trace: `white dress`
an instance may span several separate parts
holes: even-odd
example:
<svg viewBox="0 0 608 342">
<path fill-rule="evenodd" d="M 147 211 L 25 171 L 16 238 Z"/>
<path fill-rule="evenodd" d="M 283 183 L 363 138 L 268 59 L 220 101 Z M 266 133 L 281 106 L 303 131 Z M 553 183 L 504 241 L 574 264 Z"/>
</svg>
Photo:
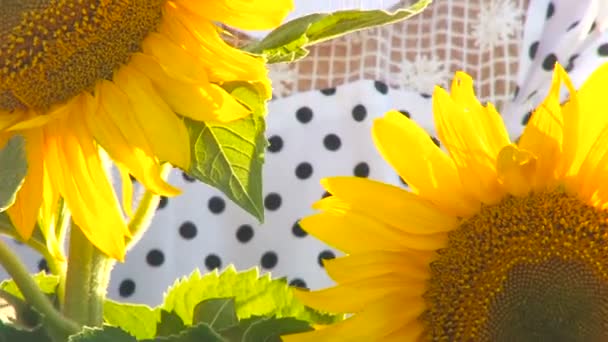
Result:
<svg viewBox="0 0 608 342">
<path fill-rule="evenodd" d="M 540 0 L 503 0 L 437 1 L 422 15 L 401 26 L 391 26 L 352 35 L 314 50 L 306 62 L 291 66 L 279 65 L 271 68 L 276 98 L 269 103 L 267 136 L 270 142 L 264 168 L 264 201 L 267 219 L 262 225 L 219 192 L 174 170 L 168 181 L 184 190 L 182 196 L 162 200 L 150 229 L 140 242 L 113 271 L 109 294 L 113 299 L 157 305 L 161 302 L 164 290 L 179 277 L 187 275 L 196 268 L 206 271 L 234 264 L 239 270 L 257 266 L 277 277 L 285 276 L 293 285 L 318 289 L 332 284 L 320 264 L 320 259 L 336 257 L 338 252 L 303 232 L 297 223 L 300 218 L 312 213 L 311 204 L 325 195 L 318 181 L 326 176 L 347 175 L 367 177 L 405 187 L 396 174 L 381 158 L 372 143 L 370 128 L 373 120 L 391 109 L 397 109 L 427 129 L 430 138 L 434 138 L 430 93 L 434 84 L 447 86 L 455 70 L 462 69 L 472 74 L 483 100 L 498 103 L 513 138 L 519 135 L 530 112 L 547 93 L 553 66 L 556 60 L 568 69 L 577 86 L 608 57 L 608 32 L 604 30 L 608 14 L 601 0 L 556 1 Z M 19 245 L 13 244 L 25 258 L 33 272 L 45 266 L 39 256 Z M 403 39 L 402 44 L 394 45 L 395 37 Z M 334 1 L 336 7 L 343 7 L 344 1 Z"/>
</svg>

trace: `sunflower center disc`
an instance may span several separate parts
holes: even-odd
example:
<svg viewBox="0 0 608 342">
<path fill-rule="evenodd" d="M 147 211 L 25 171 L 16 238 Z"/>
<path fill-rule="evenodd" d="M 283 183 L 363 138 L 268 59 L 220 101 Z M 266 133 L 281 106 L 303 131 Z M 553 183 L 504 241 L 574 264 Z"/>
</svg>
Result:
<svg viewBox="0 0 608 342">
<path fill-rule="evenodd" d="M 126 62 L 131 54 L 141 49 L 141 43 L 148 33 L 156 29 L 161 19 L 162 7 L 166 0 L 126 1 L 106 0 L 5 0 L 0 7 L 0 111 L 12 111 L 18 109 L 32 109 L 43 113 L 54 105 L 63 103 L 82 91 L 91 90 L 96 82 L 103 79 L 111 79 L 113 72 L 122 64 Z"/>
<path fill-rule="evenodd" d="M 558 342 L 581 341 L 605 341 L 607 336 L 603 328 L 605 321 L 606 300 L 608 292 L 604 282 L 596 277 L 583 264 L 567 263 L 555 258 L 540 264 L 516 265 L 508 272 L 503 292 L 497 295 L 491 308 L 486 328 L 492 341 L 553 341 Z"/>
<path fill-rule="evenodd" d="M 470 341 L 608 341 L 608 212 L 586 205 L 576 198 L 559 191 L 533 194 L 525 197 L 506 197 L 500 204 L 483 207 L 478 214 L 463 221 L 459 228 L 450 233 L 447 246 L 438 252 L 438 257 L 431 265 L 431 277 L 425 297 L 428 309 L 421 318 L 431 340 Z"/>
</svg>

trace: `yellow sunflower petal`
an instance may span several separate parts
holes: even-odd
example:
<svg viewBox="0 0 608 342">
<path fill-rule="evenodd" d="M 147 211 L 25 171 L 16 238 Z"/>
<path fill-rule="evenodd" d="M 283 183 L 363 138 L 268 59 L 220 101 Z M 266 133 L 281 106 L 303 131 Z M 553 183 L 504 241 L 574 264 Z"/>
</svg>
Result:
<svg viewBox="0 0 608 342">
<path fill-rule="evenodd" d="M 594 144 L 601 132 L 608 123 L 608 115 L 604 115 L 598 114 L 598 108 L 608 108 L 608 96 L 604 93 L 608 87 L 608 63 L 601 66 L 592 73 L 590 77 L 586 80 L 577 92 L 571 90 L 571 100 L 573 95 L 576 96 L 577 102 L 564 107 L 564 111 L 569 110 L 564 115 L 565 126 L 568 134 L 564 133 L 564 149 L 568 148 L 572 149 L 569 153 L 572 157 L 571 173 L 575 173 L 587 154 L 592 145 Z"/>
<path fill-rule="evenodd" d="M 428 265 L 434 256 L 433 253 L 425 252 L 418 252 L 405 250 L 397 251 L 374 250 L 376 251 L 363 252 L 328 260 L 324 260 L 323 264 L 326 271 L 331 278 L 338 283 L 357 281 L 363 279 L 390 273 L 396 273 L 403 274 L 405 279 L 410 279 L 423 280 L 429 277 L 429 269 Z"/>
<path fill-rule="evenodd" d="M 151 33 L 142 44 L 143 53 L 155 57 L 163 67 L 169 75 L 178 79 L 189 80 L 196 82 L 208 81 L 207 72 L 204 67 L 195 51 L 187 51 L 184 47 L 173 41 L 167 36 L 157 33 Z"/>
<path fill-rule="evenodd" d="M 161 32 L 165 33 L 173 41 L 191 54 L 197 56 L 199 62 L 207 69 L 210 80 L 215 83 L 220 83 L 230 81 L 254 81 L 263 84 L 265 91 L 263 95 L 268 99 L 271 95 L 270 83 L 267 77 L 267 69 L 262 59 L 251 56 L 227 44 L 219 35 L 216 27 L 211 23 L 174 8 L 169 8 L 170 15 L 166 16 L 161 24 Z"/>
<path fill-rule="evenodd" d="M 43 178 L 42 139 L 42 135 L 40 129 L 33 129 L 20 133 L 24 136 L 26 143 L 27 173 L 23 184 L 16 197 L 15 202 L 7 211 L 11 221 L 23 239 L 29 239 L 35 227 L 43 197 Z"/>
<path fill-rule="evenodd" d="M 127 97 L 112 82 L 104 81 L 97 86 L 96 99 L 99 109 L 94 113 L 85 116 L 88 127 L 97 141 L 111 157 L 117 163 L 125 166 L 131 174 L 150 190 L 158 194 L 169 196 L 178 195 L 180 191 L 165 182 L 160 175 L 161 171 L 159 163 L 154 155 L 142 126 L 137 122 Z"/>
<path fill-rule="evenodd" d="M 79 117 L 82 113 L 92 109 L 84 109 L 92 100 L 82 100 L 87 103 L 72 109 L 75 115 L 68 120 L 62 120 L 46 126 L 45 131 L 46 161 L 50 176 L 64 198 L 70 210 L 74 221 L 93 245 L 109 256 L 121 261 L 124 259 L 125 251 L 124 239 L 129 233 L 111 184 L 108 179 L 99 156 L 99 152 L 93 142 L 93 137 Z"/>
<path fill-rule="evenodd" d="M 389 250 L 398 250 L 403 248 L 402 244 L 383 233 L 387 228 L 384 224 L 371 219 L 350 213 L 345 214 L 329 213 L 326 212 L 306 217 L 300 221 L 301 227 L 310 234 L 322 240 L 326 243 L 347 253 L 351 253 L 378 249 Z"/>
<path fill-rule="evenodd" d="M 26 114 L 20 111 L 16 111 L 11 113 L 1 112 L 0 110 L 0 131 L 4 131 L 6 129 L 11 126 L 13 126 L 18 122 L 20 122 L 24 117 L 25 115 Z"/>
<path fill-rule="evenodd" d="M 574 189 L 579 196 L 586 201 L 590 201 L 599 189 L 605 189 L 608 179 L 608 126 L 606 126 L 590 149 L 586 157 L 583 161 L 576 176 L 576 189 Z M 594 205 L 603 205 L 600 200 L 608 200 L 602 196 L 595 201 Z"/>
<path fill-rule="evenodd" d="M 283 20 L 294 7 L 293 0 L 222 0 L 206 1 L 176 0 L 177 5 L 184 7 L 200 16 L 205 18 L 210 21 L 219 21 L 234 27 L 246 30 L 259 30 L 270 29 L 280 25 Z"/>
<path fill-rule="evenodd" d="M 116 164 L 118 170 L 120 175 L 121 181 L 122 203 L 124 212 L 127 218 L 131 218 L 133 215 L 132 207 L 133 205 L 133 186 L 128 169 L 124 165 Z"/>
<path fill-rule="evenodd" d="M 535 156 L 536 164 L 536 171 L 530 177 L 535 189 L 540 190 L 554 184 L 561 175 L 559 166 L 562 156 L 563 133 L 564 123 L 560 101 L 560 91 L 562 82 L 570 83 L 568 76 L 560 65 L 556 64 L 549 93 L 541 104 L 533 113 L 517 145 L 525 150 L 530 152 Z"/>
<path fill-rule="evenodd" d="M 471 100 L 473 91 L 471 78 L 463 73 L 457 73 L 452 88 L 452 97 L 443 89 L 436 87 L 433 97 L 433 107 L 436 129 L 441 140 L 453 159 L 459 172 L 460 179 L 465 190 L 484 203 L 493 204 L 499 201 L 503 193 L 496 176 L 495 161 L 500 149 L 510 143 L 503 124 L 500 120 L 496 118 L 498 114 L 491 110 L 486 110 L 475 101 Z"/>
<path fill-rule="evenodd" d="M 384 158 L 413 189 L 422 197 L 429 200 L 445 211 L 456 216 L 466 216 L 478 210 L 478 204 L 466 198 L 460 182 L 457 170 L 452 160 L 434 144 L 426 132 L 412 121 L 400 113 L 392 110 L 386 114 L 384 118 L 375 119 L 373 126 L 373 138 L 376 146 Z M 403 146 L 409 146 L 405 150 Z"/>
<path fill-rule="evenodd" d="M 398 295 L 404 296 L 412 300 L 424 293 L 426 286 L 426 282 L 396 276 L 392 274 L 383 274 L 378 276 L 368 278 L 359 281 L 339 284 L 333 287 L 311 292 L 302 290 L 295 290 L 294 294 L 303 303 L 308 306 L 317 308 L 322 311 L 334 313 L 349 313 L 358 312 L 382 298 Z"/>
<path fill-rule="evenodd" d="M 142 129 L 155 155 L 162 161 L 167 161 L 176 166 L 186 170 L 190 167 L 189 135 L 184 124 L 161 98 L 146 76 L 132 67 L 125 64 L 114 77 L 116 85 L 127 95 L 137 122 Z"/>
<path fill-rule="evenodd" d="M 398 227 L 386 224 L 353 206 L 349 203 L 336 197 L 332 196 L 315 203 L 314 208 L 339 215 L 342 215 L 345 221 L 354 220 L 362 221 L 366 219 L 368 224 L 375 228 L 375 233 L 389 240 L 394 240 L 401 245 L 401 248 L 409 248 L 422 251 L 426 251 L 435 250 L 444 247 L 447 239 L 447 233 L 443 232 L 428 234 L 416 234 L 408 233 Z M 351 234 L 356 236 L 360 231 L 367 235 L 366 229 L 353 229 Z M 321 234 L 325 234 L 325 232 L 319 232 L 313 233 L 309 231 L 311 234 L 323 239 Z"/>
<path fill-rule="evenodd" d="M 451 230 L 458 224 L 456 217 L 443 212 L 430 203 L 422 199 L 418 196 L 395 186 L 359 177 L 332 177 L 321 180 L 322 185 L 333 195 L 353 205 L 357 211 L 411 234 L 430 234 L 444 232 Z"/>
<path fill-rule="evenodd" d="M 425 303 L 421 298 L 416 300 L 398 295 L 394 295 L 381 299 L 365 308 L 364 310 L 341 322 L 310 332 L 299 334 L 281 336 L 283 341 L 288 342 L 299 342 L 310 341 L 314 342 L 323 341 L 343 341 L 354 342 L 383 341 L 382 337 L 387 336 L 396 331 L 398 331 L 410 322 L 414 321 L 425 310 Z M 377 318 L 382 316 L 382 320 Z"/>
<path fill-rule="evenodd" d="M 497 158 L 497 172 L 499 180 L 507 192 L 516 196 L 523 196 L 531 191 L 535 180 L 537 166 L 537 157 L 528 151 L 521 149 L 514 145 L 508 145 L 501 150 Z"/>
<path fill-rule="evenodd" d="M 387 336 L 383 337 L 383 342 L 409 342 L 420 341 L 422 336 L 424 332 L 424 325 L 419 320 L 414 320 L 409 323 L 400 329 L 392 333 Z"/>
<path fill-rule="evenodd" d="M 64 241 L 60 241 L 57 235 L 56 224 L 58 218 L 58 214 L 60 195 L 58 191 L 52 184 L 50 176 L 46 167 L 44 167 L 43 178 L 43 202 L 40 210 L 39 217 L 40 228 L 45 238 L 47 247 L 53 257 L 61 261 L 65 260 L 63 245 Z"/>
<path fill-rule="evenodd" d="M 248 115 L 251 112 L 219 86 L 209 83 L 206 79 L 196 82 L 172 78 L 153 57 L 140 54 L 135 54 L 131 60 L 133 66 L 148 76 L 162 97 L 172 109 L 175 112 L 199 121 L 214 121 L 227 122 L 239 119 Z"/>
</svg>

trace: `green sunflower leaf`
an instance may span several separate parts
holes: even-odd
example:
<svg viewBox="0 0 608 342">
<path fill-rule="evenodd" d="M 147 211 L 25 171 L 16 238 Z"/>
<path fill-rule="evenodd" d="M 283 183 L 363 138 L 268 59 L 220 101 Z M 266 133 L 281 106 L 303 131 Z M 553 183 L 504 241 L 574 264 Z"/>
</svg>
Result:
<svg viewBox="0 0 608 342">
<path fill-rule="evenodd" d="M 156 332 L 156 336 L 167 336 L 177 334 L 181 331 L 185 329 L 185 325 L 180 317 L 174 312 L 169 312 L 165 310 L 160 310 L 160 319 L 157 325 Z"/>
<path fill-rule="evenodd" d="M 32 276 L 35 283 L 36 283 L 43 293 L 48 294 L 54 294 L 59 283 L 59 277 L 57 276 L 48 274 L 44 272 L 40 272 Z M 15 283 L 12 279 L 8 279 L 0 282 L 0 290 L 4 291 L 20 299 L 24 299 L 24 298 L 19 289 Z"/>
<path fill-rule="evenodd" d="M 196 305 L 206 300 L 217 298 L 233 298 L 237 317 L 242 320 L 253 316 L 276 316 L 277 318 L 290 317 L 313 323 L 327 324 L 339 321 L 341 317 L 328 315 L 319 313 L 305 306 L 294 297 L 292 290 L 288 285 L 285 279 L 271 279 L 269 273 L 260 277 L 257 269 L 253 268 L 247 271 L 237 272 L 234 267 L 230 266 L 221 273 L 215 271 L 202 276 L 198 270 L 193 272 L 189 277 L 178 280 L 168 291 L 165 296 L 164 302 L 159 309 L 176 313 L 187 326 L 192 324 Z"/>
<path fill-rule="evenodd" d="M 253 114 L 239 120 L 228 123 L 216 123 L 195 121 L 185 117 L 185 122 L 189 132 L 191 148 L 191 157 L 192 163 L 190 169 L 185 171 L 191 176 L 220 190 L 235 203 L 262 222 L 264 217 L 262 194 L 262 167 L 264 160 L 264 152 L 267 142 L 264 135 L 265 127 L 264 116 L 266 112 L 265 99 L 258 92 L 254 86 L 241 82 L 234 82 L 223 86 L 232 96 L 251 109 Z"/>
<path fill-rule="evenodd" d="M 151 338 L 156 337 L 157 323 L 157 313 L 151 308 L 145 305 L 122 303 L 106 300 L 104 303 L 104 321 L 110 325 L 119 327 L 138 339 Z"/>
<path fill-rule="evenodd" d="M 22 327 L 26 327 L 30 328 L 39 325 L 41 321 L 41 316 L 32 308 L 30 304 L 26 302 L 21 292 L 12 279 L 8 279 L 0 282 L 0 298 L 14 310 L 14 323 Z M 31 276 L 43 293 L 47 294 L 51 300 L 53 300 L 59 280 L 57 276 L 47 274 L 42 272 Z"/>
<path fill-rule="evenodd" d="M 4 211 L 14 204 L 18 190 L 20 189 L 27 173 L 27 164 L 25 148 L 25 140 L 22 136 L 16 135 L 9 139 L 4 148 L 0 149 L 0 212 Z"/>
<path fill-rule="evenodd" d="M 291 62 L 304 57 L 308 54 L 307 47 L 356 31 L 397 22 L 411 17 L 422 12 L 433 0 L 421 0 L 406 8 L 402 8 L 392 12 L 381 10 L 347 10 L 330 13 L 318 13 L 305 16 L 295 19 L 277 28 L 262 40 L 248 45 L 242 48 L 246 51 L 257 54 L 264 55 L 269 63 Z"/>
<path fill-rule="evenodd" d="M 216 332 L 207 323 L 201 323 L 183 330 L 178 334 L 168 336 L 160 337 L 150 340 L 144 340 L 141 342 L 228 342 L 223 338 Z"/>
<path fill-rule="evenodd" d="M 82 331 L 77 334 L 73 335 L 69 337 L 68 342 L 137 342 L 136 338 L 130 335 L 126 332 L 119 328 L 109 326 L 105 326 L 101 328 L 97 328 L 85 327 Z"/>
<path fill-rule="evenodd" d="M 226 340 L 233 342 L 281 342 L 280 336 L 283 335 L 311 331 L 312 328 L 308 322 L 291 318 L 283 318 L 251 317 L 251 318 L 240 321 L 238 325 L 218 331 Z"/>
<path fill-rule="evenodd" d="M 236 315 L 234 298 L 215 298 L 200 302 L 194 309 L 193 318 L 193 324 L 201 323 L 205 323 L 214 329 L 223 329 L 238 324 L 238 319 Z"/>
<path fill-rule="evenodd" d="M 7 324 L 0 320 L 0 342 L 52 342 L 52 341 L 41 326 L 36 327 L 35 329 L 29 330 L 20 329 L 9 324 Z"/>
</svg>

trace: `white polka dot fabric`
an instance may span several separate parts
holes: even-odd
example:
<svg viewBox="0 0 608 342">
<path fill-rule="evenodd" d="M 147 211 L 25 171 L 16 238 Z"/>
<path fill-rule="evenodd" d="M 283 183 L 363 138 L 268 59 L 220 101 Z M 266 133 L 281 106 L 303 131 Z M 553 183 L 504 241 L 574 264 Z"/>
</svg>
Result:
<svg viewBox="0 0 608 342">
<path fill-rule="evenodd" d="M 177 278 L 189 274 L 195 267 L 205 271 L 233 264 L 240 270 L 256 266 L 277 276 L 285 276 L 291 284 L 302 287 L 317 288 L 328 286 L 330 282 L 321 265 L 321 260 L 336 257 L 338 252 L 309 236 L 298 226 L 298 219 L 312 213 L 311 204 L 325 195 L 318 181 L 325 176 L 351 175 L 379 180 L 405 187 L 396 174 L 381 158 L 373 145 L 370 130 L 373 120 L 393 108 L 414 119 L 429 132 L 429 139 L 434 139 L 430 94 L 391 89 L 380 81 L 357 81 L 339 87 L 297 94 L 270 102 L 267 134 L 269 143 L 264 171 L 264 202 L 267 219 L 263 225 L 232 203 L 221 193 L 174 170 L 169 181 L 183 190 L 183 195 L 161 201 L 150 230 L 128 255 L 125 263 L 117 265 L 112 275 L 109 296 L 115 299 L 156 305 L 161 302 L 164 290 Z M 519 90 L 502 111 L 512 136 L 519 135 L 531 111 L 546 94 L 554 62 L 558 61 L 568 69 L 577 85 L 608 57 L 608 31 L 603 31 L 608 15 L 606 2 L 597 0 L 557 1 L 537 0 L 530 3 L 522 44 L 519 74 Z M 41 258 L 21 245 L 12 244 L 24 257 L 32 271 L 46 268 Z"/>
</svg>

